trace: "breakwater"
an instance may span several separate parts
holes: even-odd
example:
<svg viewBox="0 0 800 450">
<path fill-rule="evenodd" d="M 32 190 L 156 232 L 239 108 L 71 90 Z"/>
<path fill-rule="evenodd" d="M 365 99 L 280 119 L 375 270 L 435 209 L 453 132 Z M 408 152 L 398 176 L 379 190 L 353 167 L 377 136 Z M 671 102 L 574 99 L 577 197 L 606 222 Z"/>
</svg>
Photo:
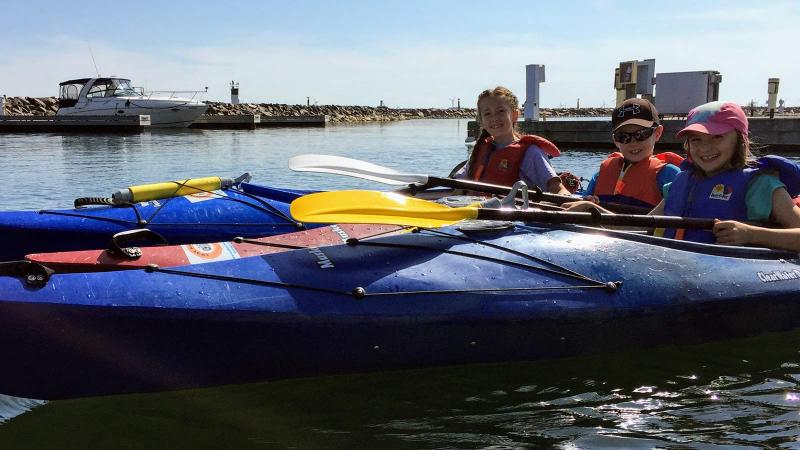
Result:
<svg viewBox="0 0 800 450">
<path fill-rule="evenodd" d="M 473 108 L 398 108 L 340 105 L 297 105 L 262 103 L 251 103 L 235 105 L 223 102 L 206 102 L 208 109 L 205 115 L 260 115 L 265 117 L 310 116 L 329 116 L 329 122 L 378 122 L 417 119 L 460 118 L 475 118 L 477 111 Z M 58 108 L 58 103 L 56 97 L 7 97 L 5 105 L 5 115 L 55 115 Z M 544 120 L 562 117 L 609 117 L 613 108 L 599 107 L 588 107 L 584 108 L 542 108 L 539 113 Z M 769 116 L 769 111 L 764 107 L 744 107 L 748 114 L 754 117 Z M 787 115 L 800 115 L 800 107 L 788 107 L 783 111 Z"/>
<path fill-rule="evenodd" d="M 205 115 L 218 116 L 249 115 L 260 115 L 264 117 L 286 117 L 319 116 L 328 115 L 330 122 L 378 122 L 414 119 L 449 118 L 475 118 L 475 110 L 467 108 L 396 108 L 361 106 L 323 105 L 294 105 L 261 103 L 257 104 L 253 103 L 235 105 L 221 102 L 206 102 L 209 107 Z M 37 116 L 55 115 L 58 108 L 58 103 L 56 97 L 7 97 L 5 105 L 5 114 L 24 116 L 30 115 Z"/>
</svg>

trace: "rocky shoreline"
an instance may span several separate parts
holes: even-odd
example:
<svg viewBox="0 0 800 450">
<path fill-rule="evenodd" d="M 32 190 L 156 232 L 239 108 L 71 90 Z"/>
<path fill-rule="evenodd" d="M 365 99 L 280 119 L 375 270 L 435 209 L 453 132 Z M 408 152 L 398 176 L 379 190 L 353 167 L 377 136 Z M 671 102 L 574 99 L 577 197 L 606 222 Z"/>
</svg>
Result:
<svg viewBox="0 0 800 450">
<path fill-rule="evenodd" d="M 382 122 L 415 119 L 448 118 L 461 118 L 474 119 L 477 111 L 471 108 L 396 108 L 361 106 L 319 105 L 253 104 L 254 103 L 236 105 L 220 102 L 206 102 L 209 106 L 206 115 L 236 115 L 259 114 L 263 116 L 304 116 L 327 115 L 332 123 Z M 58 109 L 56 97 L 7 97 L 5 104 L 5 115 L 54 115 Z M 613 108 L 543 108 L 540 113 L 544 119 L 558 117 L 596 117 L 609 116 Z M 753 108 L 754 116 L 768 116 L 768 111 L 763 107 Z M 786 107 L 785 114 L 800 114 L 800 107 Z M 746 107 L 749 114 L 751 107 Z"/>
</svg>

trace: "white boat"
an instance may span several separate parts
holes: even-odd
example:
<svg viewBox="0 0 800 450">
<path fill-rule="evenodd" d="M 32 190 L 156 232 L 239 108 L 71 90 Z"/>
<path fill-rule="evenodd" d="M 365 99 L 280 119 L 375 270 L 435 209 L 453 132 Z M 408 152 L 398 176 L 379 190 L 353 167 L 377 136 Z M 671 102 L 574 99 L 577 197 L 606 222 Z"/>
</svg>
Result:
<svg viewBox="0 0 800 450">
<path fill-rule="evenodd" d="M 128 79 L 113 77 L 99 77 L 68 80 L 59 84 L 60 88 L 58 115 L 87 115 L 114 116 L 149 115 L 152 127 L 187 127 L 207 110 L 207 105 L 197 98 L 202 91 L 157 91 L 146 93 L 140 88 L 134 88 Z M 182 97 L 191 93 L 191 97 Z"/>
</svg>

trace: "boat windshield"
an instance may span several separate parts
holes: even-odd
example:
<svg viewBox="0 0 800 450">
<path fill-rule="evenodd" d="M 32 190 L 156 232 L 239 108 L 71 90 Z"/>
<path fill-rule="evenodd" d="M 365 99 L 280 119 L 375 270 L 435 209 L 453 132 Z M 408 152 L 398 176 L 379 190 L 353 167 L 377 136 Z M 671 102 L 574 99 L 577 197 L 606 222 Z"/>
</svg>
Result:
<svg viewBox="0 0 800 450">
<path fill-rule="evenodd" d="M 130 84 L 130 80 L 119 79 L 115 79 L 110 81 L 117 83 L 115 89 L 112 96 L 119 97 L 139 96 L 139 92 L 136 91 L 134 87 Z"/>
<path fill-rule="evenodd" d="M 97 79 L 89 90 L 86 95 L 87 98 L 114 97 L 139 96 L 139 95 L 130 84 L 130 80 L 125 79 L 107 78 L 102 79 Z"/>
</svg>

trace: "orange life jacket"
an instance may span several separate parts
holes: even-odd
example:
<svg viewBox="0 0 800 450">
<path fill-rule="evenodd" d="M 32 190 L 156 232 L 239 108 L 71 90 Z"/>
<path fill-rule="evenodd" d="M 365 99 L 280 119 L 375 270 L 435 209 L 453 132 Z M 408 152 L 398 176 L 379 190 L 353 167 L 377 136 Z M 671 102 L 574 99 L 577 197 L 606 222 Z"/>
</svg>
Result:
<svg viewBox="0 0 800 450">
<path fill-rule="evenodd" d="M 494 150 L 494 138 L 490 136 L 477 142 L 470 157 L 468 175 L 473 180 L 497 185 L 510 186 L 520 179 L 520 168 L 526 152 L 529 146 L 536 145 L 551 157 L 559 156 L 560 152 L 555 144 L 545 138 L 535 135 L 525 135 L 500 150 Z"/>
<path fill-rule="evenodd" d="M 622 153 L 615 152 L 607 159 L 601 163 L 599 174 L 592 194 L 603 198 L 603 200 L 621 203 L 644 203 L 651 207 L 656 205 L 664 198 L 657 182 L 657 176 L 662 167 L 667 164 L 680 165 L 684 158 L 672 152 L 661 153 L 628 166 L 624 173 L 622 171 L 624 160 Z"/>
</svg>

